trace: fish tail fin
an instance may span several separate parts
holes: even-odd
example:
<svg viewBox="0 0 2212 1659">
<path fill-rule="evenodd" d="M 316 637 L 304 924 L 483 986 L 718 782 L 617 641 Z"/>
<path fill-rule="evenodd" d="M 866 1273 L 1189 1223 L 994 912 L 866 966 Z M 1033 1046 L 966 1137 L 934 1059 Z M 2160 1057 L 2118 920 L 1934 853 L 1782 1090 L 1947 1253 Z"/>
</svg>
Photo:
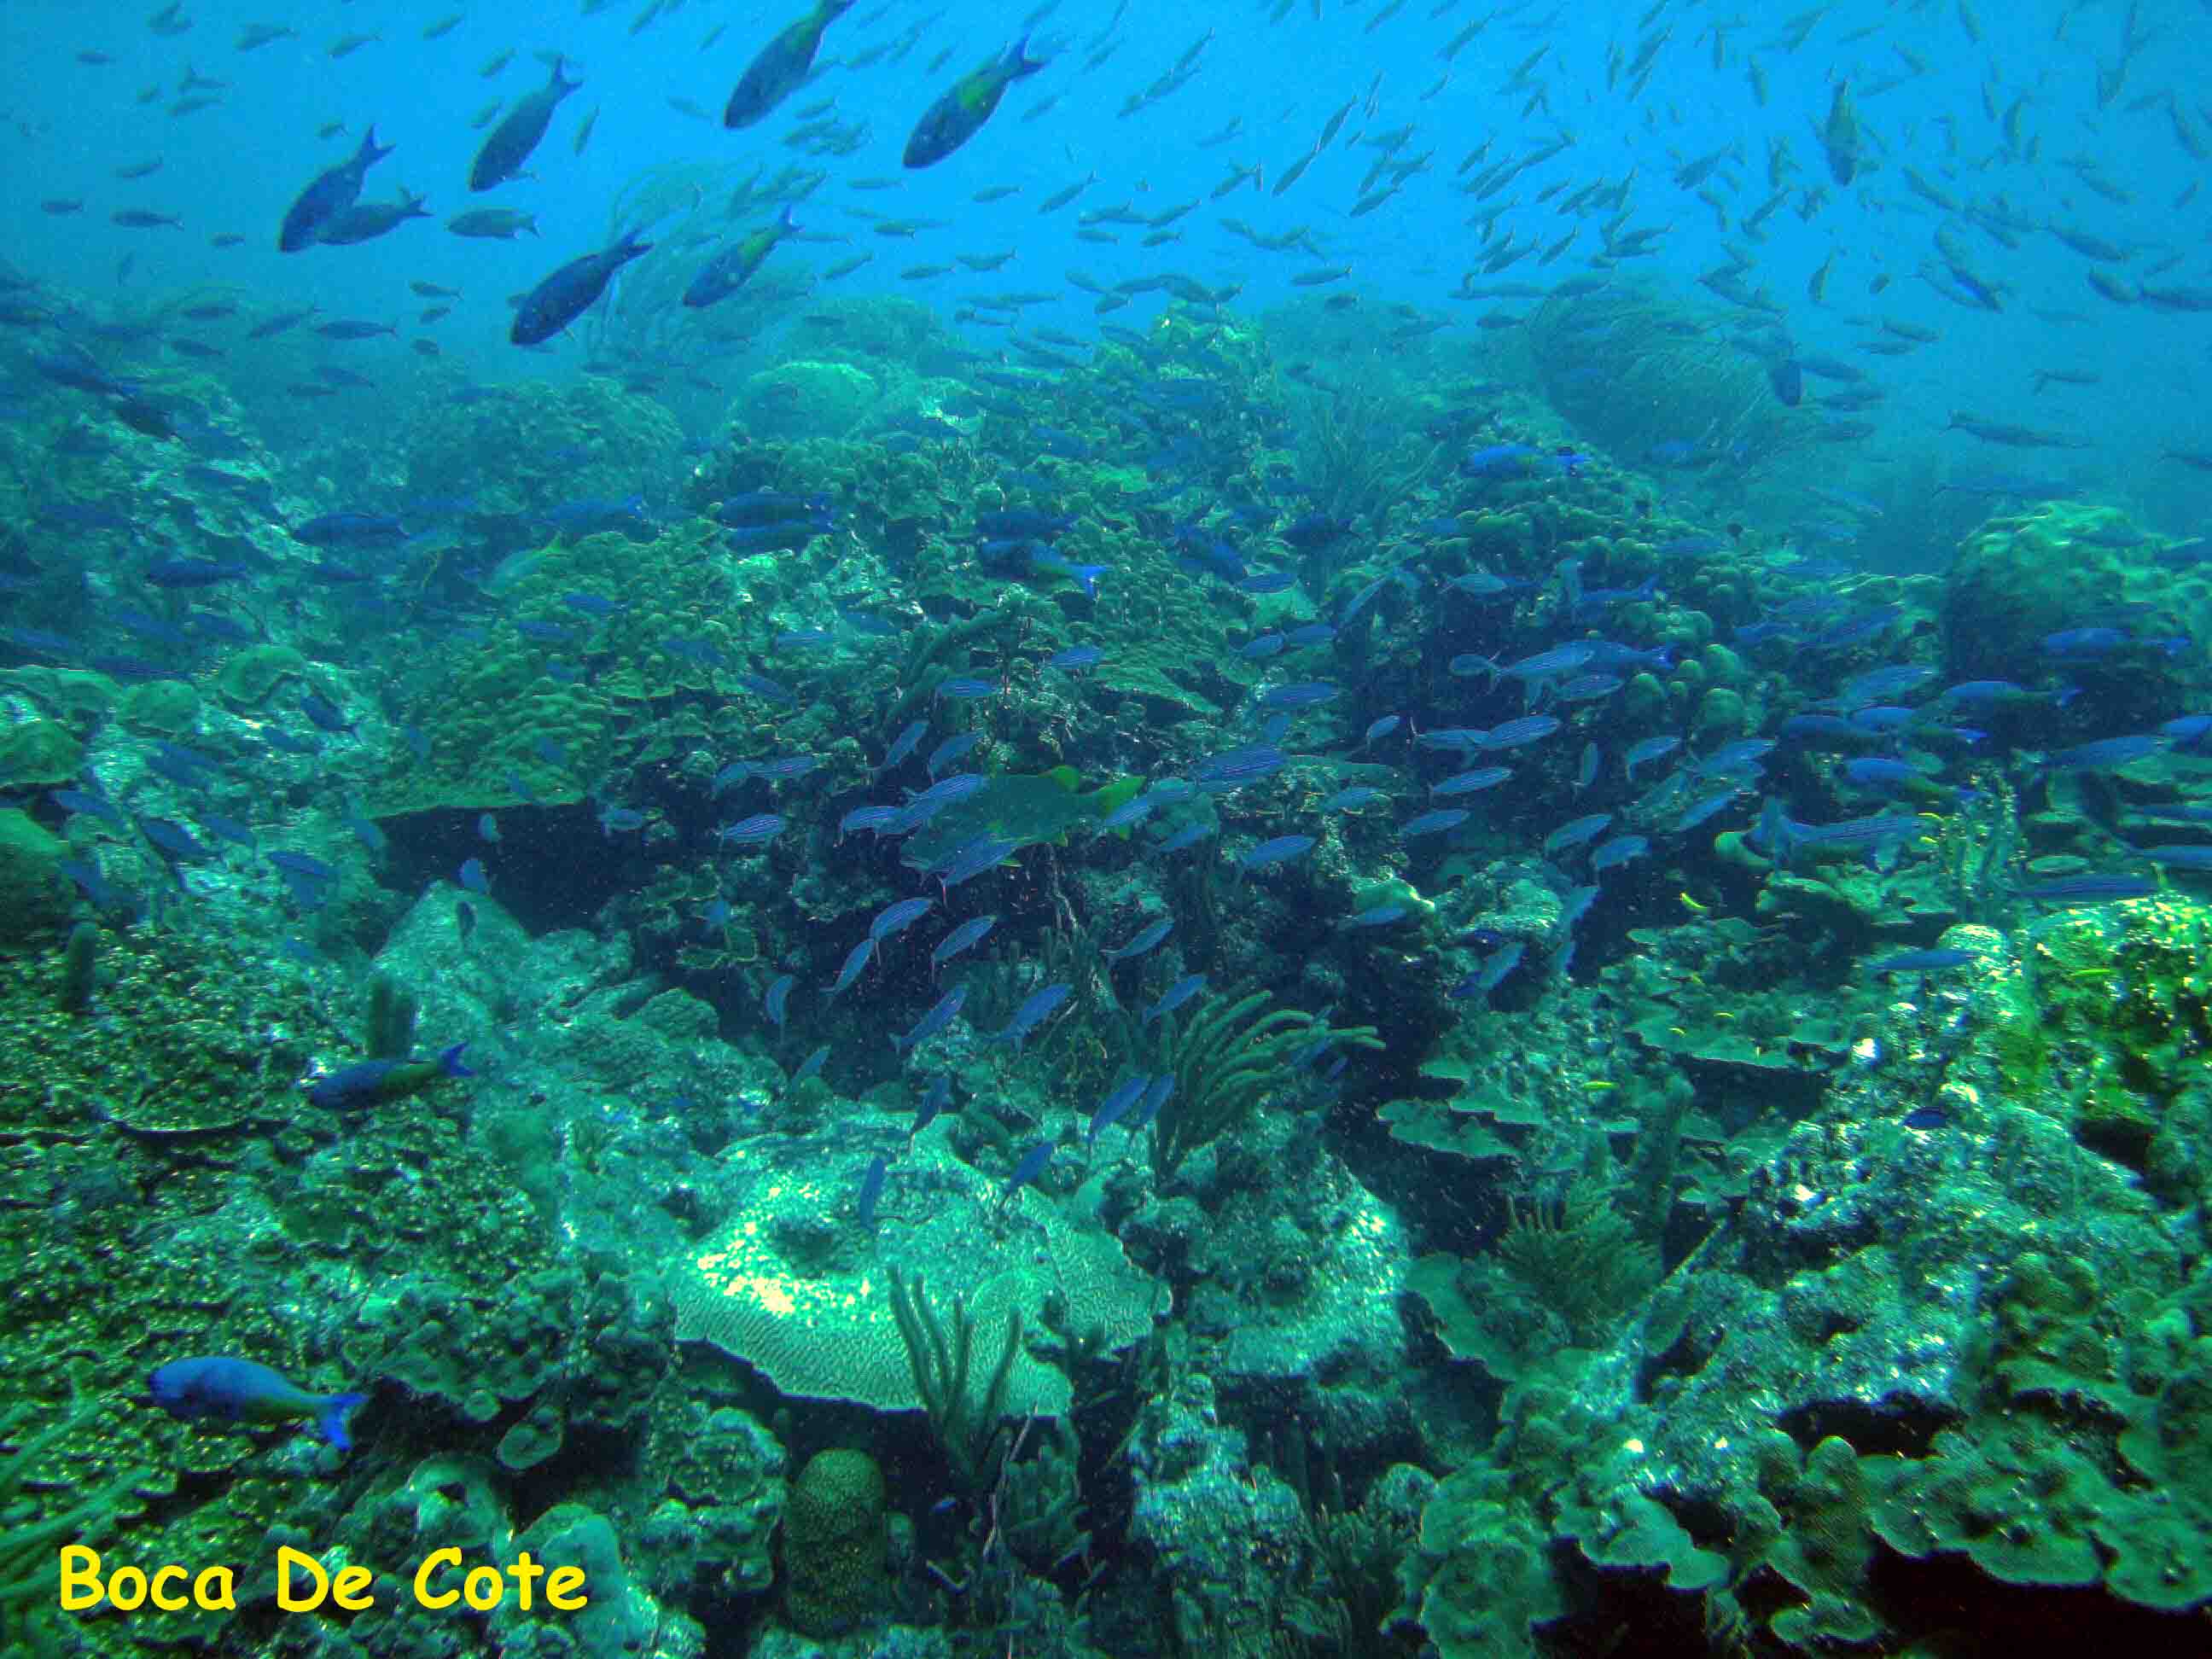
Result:
<svg viewBox="0 0 2212 1659">
<path fill-rule="evenodd" d="M 331 1444 L 342 1450 L 350 1449 L 352 1445 L 347 1420 L 351 1412 L 367 1401 L 368 1395 L 356 1392 L 344 1392 L 325 1396 L 319 1402 L 317 1419 L 318 1430 Z"/>
<path fill-rule="evenodd" d="M 580 79 L 568 81 L 564 75 L 565 58 L 557 53 L 551 66 L 550 85 L 564 92 L 580 88 L 584 82 Z"/>
<path fill-rule="evenodd" d="M 371 164 L 392 152 L 394 146 L 380 146 L 375 141 L 375 129 L 373 124 L 365 131 L 356 158 L 364 165 Z"/>
<path fill-rule="evenodd" d="M 1030 36 L 1025 33 L 1009 47 L 1005 60 L 1005 66 L 1013 78 L 1018 78 L 1044 68 L 1049 60 L 1048 57 L 1030 57 L 1028 52 Z"/>
<path fill-rule="evenodd" d="M 467 1044 L 464 1042 L 453 1045 L 443 1051 L 439 1057 L 439 1064 L 444 1076 L 456 1078 L 476 1076 L 475 1071 L 462 1063 L 461 1056 Z"/>
</svg>

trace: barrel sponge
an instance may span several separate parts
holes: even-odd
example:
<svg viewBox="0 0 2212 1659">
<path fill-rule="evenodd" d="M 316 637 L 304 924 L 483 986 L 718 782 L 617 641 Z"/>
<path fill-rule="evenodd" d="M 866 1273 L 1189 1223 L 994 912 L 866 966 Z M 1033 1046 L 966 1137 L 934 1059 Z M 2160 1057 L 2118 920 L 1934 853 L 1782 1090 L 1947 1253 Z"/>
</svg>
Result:
<svg viewBox="0 0 2212 1659">
<path fill-rule="evenodd" d="M 785 1511 L 786 1612 L 795 1627 L 809 1636 L 828 1640 L 849 1632 L 879 1613 L 886 1600 L 886 1486 L 880 1467 L 869 1454 L 855 1449 L 829 1449 L 817 1454 L 803 1467 L 790 1491 Z"/>
<path fill-rule="evenodd" d="M 866 1160 L 858 1152 L 831 1155 L 803 1144 L 785 1149 L 749 1141 L 730 1156 L 744 1191 L 724 1231 L 678 1261 L 673 1278 L 678 1339 L 707 1342 L 758 1369 L 785 1395 L 854 1401 L 883 1412 L 924 1408 L 891 1307 L 885 1264 L 923 1274 L 940 1308 L 961 1294 L 986 1344 L 1002 1337 L 1009 1310 L 1019 1309 L 1025 1330 L 1044 1329 L 1047 1296 L 1066 1298 L 1066 1329 L 1103 1329 L 1109 1348 L 1127 1345 L 1150 1331 L 1157 1285 L 1128 1261 L 1115 1238 L 1093 1224 L 1080 1224 L 1056 1202 L 1026 1188 L 994 1218 L 1000 1184 L 945 1151 L 942 1129 L 922 1136 L 896 1164 L 872 1239 L 848 1218 Z M 1008 1380 L 1006 1413 L 1056 1416 L 1068 1409 L 1071 1391 L 1065 1373 L 1022 1348 Z"/>
</svg>

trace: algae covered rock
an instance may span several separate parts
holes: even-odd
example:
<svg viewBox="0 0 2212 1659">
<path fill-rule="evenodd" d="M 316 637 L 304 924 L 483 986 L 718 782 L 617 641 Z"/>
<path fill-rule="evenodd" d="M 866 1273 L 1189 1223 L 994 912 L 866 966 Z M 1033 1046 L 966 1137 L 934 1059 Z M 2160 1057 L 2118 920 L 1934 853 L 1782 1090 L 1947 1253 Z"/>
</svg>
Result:
<svg viewBox="0 0 2212 1659">
<path fill-rule="evenodd" d="M 60 925 L 67 918 L 67 906 L 58 884 L 59 865 L 68 854 L 68 846 L 18 809 L 0 809 L 0 949 L 16 947 Z"/>
<path fill-rule="evenodd" d="M 268 643 L 248 647 L 228 656 L 216 677 L 217 691 L 228 702 L 241 708 L 260 705 L 284 680 L 304 673 L 307 659 L 290 646 Z"/>
<path fill-rule="evenodd" d="M 658 1643 L 666 1651 L 675 1633 L 663 1628 L 663 1620 L 680 1627 L 690 1622 L 659 1607 L 626 1570 L 617 1528 L 605 1516 L 580 1503 L 556 1504 L 513 1540 L 510 1563 L 526 1551 L 538 1563 L 575 1566 L 583 1570 L 586 1607 L 574 1611 L 549 1610 L 540 1600 L 526 1613 L 512 1596 L 502 1601 L 489 1622 L 499 1650 L 507 1652 L 642 1653 Z"/>
<path fill-rule="evenodd" d="M 738 398 L 739 413 L 748 432 L 757 440 L 798 441 L 847 436 L 865 419 L 878 400 L 879 390 L 872 376 L 850 364 L 799 360 L 763 370 L 749 377 Z"/>
<path fill-rule="evenodd" d="M 75 732 L 84 732 L 106 714 L 121 695 L 121 688 L 108 677 L 91 671 L 58 669 L 33 665 L 0 672 L 0 688 L 19 692 Z"/>
<path fill-rule="evenodd" d="M 683 1400 L 655 1413 L 647 1456 L 647 1469 L 665 1480 L 660 1499 L 648 1513 L 632 1553 L 657 1594 L 678 1597 L 704 1579 L 725 1593 L 759 1594 L 769 1589 L 775 1579 L 774 1538 L 787 1504 L 786 1454 L 773 1435 L 750 1416 L 732 1407 L 709 1408 L 696 1400 Z"/>
<path fill-rule="evenodd" d="M 125 692 L 117 713 L 124 724 L 136 732 L 173 737 L 191 731 L 197 721 L 200 701 L 198 693 L 189 682 L 160 678 L 134 686 Z"/>
<path fill-rule="evenodd" d="M 84 746 L 66 727 L 53 720 L 33 718 L 0 732 L 0 786 L 14 790 L 65 787 L 75 781 L 84 762 Z"/>
<path fill-rule="evenodd" d="M 2188 619 L 2172 608 L 2178 593 L 2170 573 L 2155 560 L 2156 546 L 2115 508 L 2070 502 L 2044 504 L 2025 514 L 1989 520 L 1961 544 L 1943 584 L 1942 627 L 1948 672 L 1954 679 L 2017 678 L 2053 659 L 2040 643 L 2050 635 L 2082 628 L 2100 617 L 2128 616 L 2127 633 L 2144 643 L 2064 663 L 2069 675 L 2098 695 L 2115 730 L 2129 729 L 2111 694 L 2130 688 L 2142 699 L 2146 718 L 2162 715 L 2185 691 L 2203 687 L 2202 652 L 2172 652 L 2163 643 L 2188 635 Z"/>
</svg>

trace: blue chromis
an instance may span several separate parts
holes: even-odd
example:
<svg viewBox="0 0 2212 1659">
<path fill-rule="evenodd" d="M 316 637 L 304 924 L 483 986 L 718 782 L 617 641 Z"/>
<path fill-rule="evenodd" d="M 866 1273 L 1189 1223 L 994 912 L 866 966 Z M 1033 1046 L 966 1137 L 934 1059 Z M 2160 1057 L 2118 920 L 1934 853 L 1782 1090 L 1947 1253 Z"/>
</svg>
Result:
<svg viewBox="0 0 2212 1659">
<path fill-rule="evenodd" d="M 152 1371 L 148 1382 L 152 1402 L 179 1420 L 212 1419 L 228 1423 L 288 1423 L 312 1416 L 326 1441 L 343 1450 L 351 1448 L 346 1419 L 368 1396 L 360 1393 L 316 1394 L 296 1387 L 272 1368 L 251 1360 L 221 1356 L 190 1358 L 170 1362 Z"/>
</svg>

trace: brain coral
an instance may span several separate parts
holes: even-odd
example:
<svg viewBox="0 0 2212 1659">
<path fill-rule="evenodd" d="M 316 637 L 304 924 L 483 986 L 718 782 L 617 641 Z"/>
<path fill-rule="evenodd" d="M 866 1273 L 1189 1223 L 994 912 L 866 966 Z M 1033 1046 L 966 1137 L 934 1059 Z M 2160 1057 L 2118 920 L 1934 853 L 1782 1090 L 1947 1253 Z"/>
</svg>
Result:
<svg viewBox="0 0 2212 1659">
<path fill-rule="evenodd" d="M 1030 1188 L 997 1212 L 999 1183 L 953 1157 L 936 1135 L 925 1135 L 892 1166 L 872 1239 L 848 1218 L 867 1155 L 862 1148 L 832 1156 L 805 1144 L 740 1143 L 729 1161 L 758 1172 L 724 1231 L 683 1260 L 673 1276 L 679 1339 L 706 1341 L 757 1367 L 784 1394 L 854 1401 L 884 1412 L 922 1407 L 890 1304 L 885 1265 L 926 1275 L 930 1297 L 947 1318 L 952 1296 L 964 1293 L 984 1346 L 1003 1339 L 1007 1309 L 1020 1308 L 1025 1331 L 1042 1330 L 1044 1299 L 1056 1290 L 1066 1297 L 1071 1329 L 1103 1328 L 1109 1347 L 1129 1344 L 1150 1329 L 1158 1285 L 1127 1261 L 1114 1237 Z M 1007 1413 L 1060 1414 L 1071 1401 L 1066 1376 L 1024 1349 L 1009 1377 Z"/>
</svg>

